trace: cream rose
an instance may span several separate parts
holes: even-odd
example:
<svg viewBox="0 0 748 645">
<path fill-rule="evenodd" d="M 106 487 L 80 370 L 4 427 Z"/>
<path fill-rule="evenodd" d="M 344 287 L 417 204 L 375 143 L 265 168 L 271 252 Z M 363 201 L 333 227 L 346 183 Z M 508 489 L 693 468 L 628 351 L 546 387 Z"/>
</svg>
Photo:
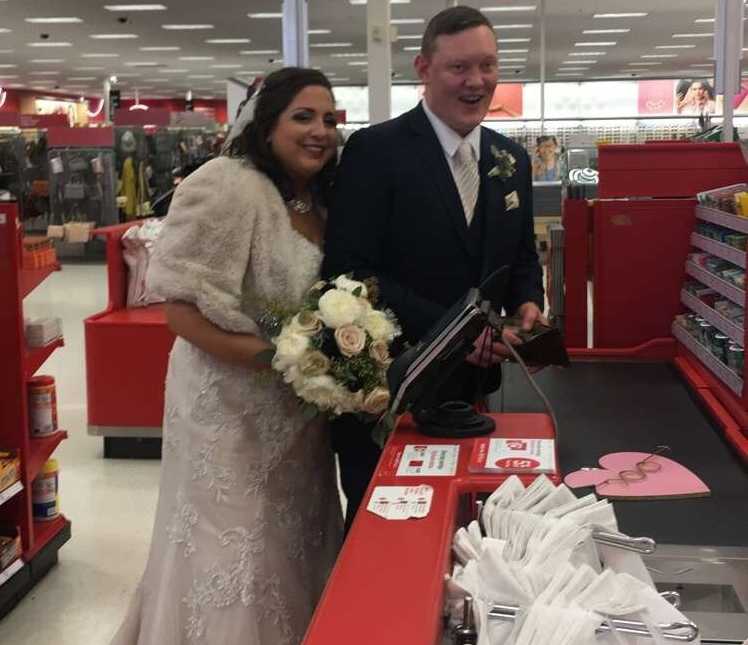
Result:
<svg viewBox="0 0 748 645">
<path fill-rule="evenodd" d="M 322 410 L 326 410 L 333 409 L 338 403 L 340 399 L 340 387 L 333 378 L 327 375 L 320 375 L 301 380 L 295 383 L 296 392 L 303 400 L 316 406 Z"/>
<path fill-rule="evenodd" d="M 382 387 L 376 387 L 365 398 L 362 410 L 369 414 L 378 416 L 385 412 L 390 402 L 390 395 L 388 390 Z"/>
<path fill-rule="evenodd" d="M 276 352 L 272 362 L 273 369 L 283 372 L 289 367 L 296 364 L 309 346 L 309 340 L 307 336 L 296 333 L 284 331 L 275 341 L 276 345 Z"/>
<path fill-rule="evenodd" d="M 331 364 L 330 359 L 321 352 L 315 350 L 307 352 L 301 356 L 297 367 L 304 376 L 309 377 L 319 376 L 328 373 Z"/>
<path fill-rule="evenodd" d="M 364 298 L 366 298 L 368 294 L 366 285 L 362 282 L 351 279 L 344 275 L 335 278 L 334 283 L 336 288 L 358 296 Z M 360 288 L 360 291 L 357 295 L 356 293 Z"/>
<path fill-rule="evenodd" d="M 316 312 L 306 311 L 302 311 L 293 317 L 290 324 L 290 331 L 307 336 L 313 336 L 322 330 L 323 324 Z"/>
<path fill-rule="evenodd" d="M 328 283 L 324 280 L 319 280 L 310 288 L 309 292 L 321 291 L 327 284 Z"/>
<path fill-rule="evenodd" d="M 362 352 L 366 343 L 366 334 L 363 329 L 355 325 L 350 324 L 339 327 L 335 332 L 335 339 L 338 347 L 343 355 L 347 357 L 356 356 Z"/>
<path fill-rule="evenodd" d="M 390 356 L 387 342 L 383 340 L 379 340 L 372 343 L 369 349 L 369 356 L 379 365 L 383 367 L 387 367 L 392 363 L 392 359 Z"/>
<path fill-rule="evenodd" d="M 362 323 L 365 330 L 367 331 L 374 341 L 383 340 L 389 342 L 395 338 L 397 331 L 394 325 L 387 316 L 382 311 L 372 310 L 364 317 Z"/>
<path fill-rule="evenodd" d="M 333 289 L 322 295 L 319 301 L 319 313 L 320 317 L 326 326 L 335 329 L 345 325 L 349 325 L 355 322 L 362 314 L 362 307 L 358 298 L 347 292 L 339 289 Z"/>
</svg>

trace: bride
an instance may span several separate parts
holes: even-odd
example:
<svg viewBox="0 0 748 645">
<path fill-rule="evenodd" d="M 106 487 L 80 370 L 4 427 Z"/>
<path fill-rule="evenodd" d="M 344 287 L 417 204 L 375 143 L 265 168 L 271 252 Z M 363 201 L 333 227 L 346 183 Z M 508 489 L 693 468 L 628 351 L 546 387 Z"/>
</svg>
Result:
<svg viewBox="0 0 748 645">
<path fill-rule="evenodd" d="M 296 306 L 318 275 L 324 231 L 324 212 L 336 161 L 336 120 L 331 85 L 322 72 L 288 67 L 268 76 L 252 104 L 254 117 L 230 144 L 227 155 L 211 161 L 187 178 L 178 188 L 147 275 L 150 288 L 164 297 L 168 324 L 177 337 L 169 362 L 164 421 L 164 450 L 159 499 L 149 561 L 125 620 L 112 645 L 295 645 L 300 643 L 341 543 L 342 524 L 331 449 L 322 420 L 304 421 L 293 393 L 261 358 L 271 346 L 260 324 L 269 305 Z"/>
</svg>

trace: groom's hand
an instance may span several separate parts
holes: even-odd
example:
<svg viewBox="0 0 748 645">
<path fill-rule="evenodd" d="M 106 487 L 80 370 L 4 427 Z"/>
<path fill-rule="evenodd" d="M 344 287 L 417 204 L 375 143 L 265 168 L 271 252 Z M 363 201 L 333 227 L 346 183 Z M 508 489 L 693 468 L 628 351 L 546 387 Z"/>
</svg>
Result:
<svg viewBox="0 0 748 645">
<path fill-rule="evenodd" d="M 494 340 L 494 333 L 492 328 L 486 327 L 482 333 L 474 343 L 475 350 L 467 356 L 466 361 L 474 366 L 486 368 L 496 365 L 512 355 L 503 343 Z M 518 338 L 516 344 L 522 342 Z"/>
</svg>

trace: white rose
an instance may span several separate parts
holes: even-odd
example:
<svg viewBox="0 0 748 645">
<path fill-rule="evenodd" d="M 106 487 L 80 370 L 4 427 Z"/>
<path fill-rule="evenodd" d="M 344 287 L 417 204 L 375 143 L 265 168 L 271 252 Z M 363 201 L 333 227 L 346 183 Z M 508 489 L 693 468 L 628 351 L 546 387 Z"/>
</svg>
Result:
<svg viewBox="0 0 748 645">
<path fill-rule="evenodd" d="M 293 317 L 289 325 L 289 331 L 293 333 L 308 336 L 313 336 L 322 330 L 322 322 L 316 312 L 306 311 L 302 311 Z"/>
<path fill-rule="evenodd" d="M 283 372 L 291 366 L 296 364 L 309 346 L 309 340 L 307 336 L 297 333 L 284 331 L 279 337 L 275 339 L 276 348 L 276 352 L 272 362 L 273 369 Z"/>
<path fill-rule="evenodd" d="M 363 404 L 363 411 L 372 415 L 380 415 L 386 411 L 390 401 L 390 395 L 388 390 L 382 387 L 376 387 L 366 397 Z"/>
<path fill-rule="evenodd" d="M 360 288 L 360 292 L 356 295 L 363 298 L 366 298 L 368 294 L 366 285 L 362 282 L 351 279 L 344 275 L 342 275 L 334 280 L 335 288 L 354 294 Z"/>
<path fill-rule="evenodd" d="M 322 410 L 328 410 L 333 408 L 338 404 L 340 396 L 340 388 L 336 381 L 331 377 L 327 375 L 320 375 L 296 382 L 295 386 L 297 393 L 303 400 L 316 406 Z"/>
<path fill-rule="evenodd" d="M 382 311 L 372 310 L 363 318 L 362 323 L 364 328 L 375 341 L 382 340 L 390 342 L 395 338 L 397 331 L 394 325 L 387 316 Z"/>
<path fill-rule="evenodd" d="M 334 289 L 325 293 L 320 299 L 318 304 L 320 317 L 326 326 L 335 329 L 344 325 L 348 325 L 353 323 L 361 316 L 362 308 L 358 298 L 347 292 L 339 289 Z"/>
</svg>

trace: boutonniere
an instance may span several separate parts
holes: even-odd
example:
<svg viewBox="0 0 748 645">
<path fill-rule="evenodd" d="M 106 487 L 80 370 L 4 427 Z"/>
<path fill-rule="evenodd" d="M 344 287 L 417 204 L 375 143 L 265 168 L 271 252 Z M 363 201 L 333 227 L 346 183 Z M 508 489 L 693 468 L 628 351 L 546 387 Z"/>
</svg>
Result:
<svg viewBox="0 0 748 645">
<path fill-rule="evenodd" d="M 488 173 L 488 177 L 498 177 L 501 179 L 507 179 L 514 175 L 516 171 L 516 160 L 514 156 L 505 150 L 498 150 L 495 145 L 491 145 L 490 149 L 496 163 L 492 169 Z"/>
</svg>

